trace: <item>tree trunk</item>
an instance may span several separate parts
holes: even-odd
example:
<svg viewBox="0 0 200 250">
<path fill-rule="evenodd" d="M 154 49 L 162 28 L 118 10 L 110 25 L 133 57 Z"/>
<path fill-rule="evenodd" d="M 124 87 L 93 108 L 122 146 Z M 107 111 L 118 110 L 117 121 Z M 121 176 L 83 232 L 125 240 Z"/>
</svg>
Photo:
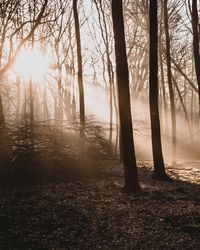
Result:
<svg viewBox="0 0 200 250">
<path fill-rule="evenodd" d="M 59 63 L 58 72 L 57 86 L 58 90 L 58 121 L 59 125 L 62 125 L 63 123 L 63 102 L 62 87 L 62 69 L 59 61 L 58 65 Z"/>
<path fill-rule="evenodd" d="M 170 40 L 168 22 L 168 10 L 167 6 L 168 0 L 164 0 L 164 24 L 165 28 L 166 44 L 166 50 L 167 68 L 167 73 L 169 89 L 170 99 L 171 118 L 172 128 L 172 157 L 173 162 L 175 162 L 176 156 L 176 119 L 175 110 L 174 93 L 172 81 L 171 66 L 170 43 Z"/>
<path fill-rule="evenodd" d="M 163 63 L 162 50 L 162 41 L 161 37 L 162 35 L 162 31 L 160 27 L 159 43 L 159 55 L 160 71 L 160 77 L 162 89 L 163 103 L 165 116 L 167 116 L 167 106 L 166 93 L 165 86 L 164 71 Z M 167 119 L 165 119 L 166 121 L 167 124 Z"/>
<path fill-rule="evenodd" d="M 73 11 L 75 24 L 75 28 L 77 47 L 77 52 L 78 70 L 78 76 L 79 94 L 80 112 L 80 121 L 83 126 L 85 122 L 85 112 L 84 95 L 83 78 L 82 71 L 83 73 L 82 64 L 82 60 L 81 43 L 80 31 L 79 18 L 77 8 L 77 0 L 73 0 Z"/>
<path fill-rule="evenodd" d="M 152 147 L 154 167 L 154 171 L 153 176 L 154 179 L 165 180 L 169 179 L 165 171 L 162 149 L 161 138 L 160 127 L 159 106 L 159 102 L 158 73 L 158 32 L 157 9 L 157 0 L 150 0 L 149 19 L 150 17 L 150 51 L 149 64 L 150 68 L 149 75 L 149 95 L 150 109 L 151 125 Z"/>
<path fill-rule="evenodd" d="M 122 148 L 123 160 L 125 175 L 125 190 L 128 192 L 136 192 L 140 191 L 140 187 L 138 181 L 137 168 L 135 152 L 133 137 L 132 120 L 131 115 L 130 98 L 129 83 L 129 76 L 127 60 L 125 39 L 124 28 L 123 12 L 122 7 L 122 0 L 112 0 L 112 14 L 114 34 L 115 47 L 116 63 L 116 68 L 118 91 L 119 108 L 119 112 L 121 135 L 121 144 Z"/>
<path fill-rule="evenodd" d="M 102 0 L 99 1 L 95 0 L 94 0 L 96 7 L 97 10 L 100 27 L 102 39 L 105 46 L 106 60 L 107 68 L 109 83 L 109 93 L 110 119 L 110 128 L 109 139 L 110 143 L 112 143 L 113 125 L 113 101 L 115 97 L 114 96 L 113 90 L 114 82 L 114 75 L 112 62 L 110 56 L 110 46 L 109 41 L 107 24 L 104 10 L 103 9 Z M 101 20 L 101 16 L 102 14 L 102 18 Z"/>
<path fill-rule="evenodd" d="M 48 105 L 47 98 L 46 89 L 44 89 L 43 92 L 43 120 L 49 122 L 48 119 L 49 121 L 49 116 Z"/>
<path fill-rule="evenodd" d="M 30 78 L 29 89 L 29 96 L 30 94 L 29 98 L 30 98 L 29 103 L 30 107 L 29 105 L 30 111 L 30 139 L 32 140 L 34 136 L 34 101 L 33 90 L 33 86 L 32 81 Z"/>
<path fill-rule="evenodd" d="M 32 80 L 30 79 L 29 87 L 30 101 L 30 123 L 33 124 L 34 120 L 34 104 L 33 91 Z"/>
<path fill-rule="evenodd" d="M 0 93 L 0 126 L 4 126 L 5 124 L 5 120 L 3 106 L 1 94 L 1 91 Z"/>
<path fill-rule="evenodd" d="M 20 120 L 20 115 L 21 99 L 21 80 L 19 74 L 16 78 L 17 95 L 17 102 L 16 107 L 17 121 L 19 124 Z"/>
<path fill-rule="evenodd" d="M 199 107 L 199 119 L 200 117 L 200 63 L 199 40 L 198 22 L 198 15 L 197 4 L 197 0 L 192 0 L 192 20 L 193 38 L 193 50 L 195 66 L 196 75 L 198 87 Z"/>
</svg>

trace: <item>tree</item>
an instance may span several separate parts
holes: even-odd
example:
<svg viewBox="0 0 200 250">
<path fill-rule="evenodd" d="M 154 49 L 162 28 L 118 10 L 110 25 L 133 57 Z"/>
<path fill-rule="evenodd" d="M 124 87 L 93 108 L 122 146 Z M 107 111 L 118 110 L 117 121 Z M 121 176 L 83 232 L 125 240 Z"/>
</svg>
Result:
<svg viewBox="0 0 200 250">
<path fill-rule="evenodd" d="M 80 121 L 83 126 L 85 122 L 85 112 L 84 95 L 83 78 L 83 73 L 82 75 L 83 70 L 82 63 L 82 57 L 81 44 L 80 29 L 78 12 L 77 7 L 77 0 L 73 0 L 73 10 L 75 26 L 76 39 L 77 45 L 77 52 L 78 70 L 78 75 L 79 93 L 80 113 Z"/>
<path fill-rule="evenodd" d="M 199 26 L 198 19 L 199 21 L 198 15 L 197 4 L 197 0 L 192 0 L 192 21 L 193 39 L 193 51 L 195 66 L 196 77 L 197 79 L 198 88 L 199 106 L 199 119 L 200 117 L 200 55 L 199 48 L 200 50 L 199 43 L 199 38 L 200 40 L 199 31 Z"/>
<path fill-rule="evenodd" d="M 5 1 L 0 4 L 0 21 L 1 19 L 0 32 L 1 36 L 0 43 L 0 82 L 4 78 L 7 73 L 14 63 L 20 51 L 27 42 L 33 37 L 35 32 L 38 27 L 42 22 L 44 17 L 48 17 L 45 13 L 48 3 L 48 0 L 46 0 L 42 3 L 41 8 L 38 15 L 33 20 L 29 20 L 17 23 L 14 22 L 15 18 L 12 17 L 15 16 L 18 20 L 18 14 L 21 6 L 18 1 L 12 0 L 14 1 Z M 0 91 L 0 126 L 3 126 L 5 123 L 4 111 L 1 94 L 1 88 Z M 26 30 L 26 25 L 30 24 L 31 22 L 32 24 L 30 31 L 27 27 L 28 33 L 24 37 L 20 37 L 19 35 L 22 30 Z M 2 59 L 4 50 L 9 50 L 8 55 L 9 55 L 7 59 L 3 64 Z M 14 50 L 13 41 L 14 37 L 17 41 L 18 37 L 21 38 L 19 43 Z M 9 42 L 6 47 L 6 37 L 9 37 Z M 14 26 L 14 30 L 10 30 L 10 26 Z"/>
<path fill-rule="evenodd" d="M 165 29 L 166 45 L 166 52 L 167 70 L 167 74 L 169 90 L 170 100 L 171 117 L 172 129 L 172 150 L 173 162 L 175 162 L 176 152 L 176 121 L 175 106 L 174 93 L 172 80 L 171 65 L 170 43 L 170 39 L 168 23 L 169 18 L 168 17 L 168 0 L 164 0 L 164 25 Z"/>
<path fill-rule="evenodd" d="M 11 67 L 14 63 L 21 49 L 25 44 L 28 41 L 33 37 L 34 33 L 38 27 L 41 23 L 44 16 L 45 12 L 48 2 L 48 0 L 45 0 L 42 6 L 41 7 L 40 11 L 36 18 L 33 22 L 34 24 L 31 28 L 27 35 L 21 39 L 15 51 L 12 51 L 12 46 L 10 46 L 10 50 L 9 54 L 12 54 L 12 56 L 9 56 L 8 60 L 0 69 L 0 78 L 2 78 Z M 12 44 L 12 40 L 13 36 L 18 34 L 27 23 L 31 22 L 31 21 L 27 21 L 23 23 L 22 23 L 19 28 L 18 28 L 11 34 L 11 38 L 10 39 Z"/>
<path fill-rule="evenodd" d="M 109 35 L 109 30 L 107 26 L 108 26 L 106 18 L 106 14 L 104 9 L 103 7 L 102 0 L 99 1 L 95 0 L 94 0 L 94 4 L 95 3 L 98 15 L 100 29 L 102 38 L 105 48 L 106 61 L 107 69 L 109 84 L 109 91 L 110 111 L 110 134 L 109 138 L 110 142 L 112 142 L 113 122 L 113 98 L 114 100 L 116 113 L 118 112 L 117 107 L 115 95 L 114 84 L 114 74 L 112 62 L 111 58 L 112 46 L 110 46 Z M 117 114 L 116 115 L 116 122 L 117 124 L 118 120 Z"/>
<path fill-rule="evenodd" d="M 154 169 L 153 178 L 161 180 L 168 180 L 169 178 L 166 173 L 165 170 L 162 150 L 161 137 L 160 127 L 159 106 L 159 102 L 158 97 L 159 99 L 158 76 L 158 31 L 157 8 L 157 0 L 150 0 L 149 16 L 150 22 L 150 45 L 149 68 L 150 66 L 149 75 L 149 95 L 150 109 L 151 125 L 152 147 L 153 155 Z"/>
<path fill-rule="evenodd" d="M 127 59 L 124 29 L 124 25 L 122 5 L 122 0 L 112 0 L 112 13 L 114 36 L 115 46 L 116 66 L 116 70 L 118 90 L 119 109 L 119 113 L 121 134 L 121 144 L 123 157 L 123 161 L 125 174 L 125 190 L 128 192 L 136 192 L 140 191 L 140 188 L 138 180 L 136 159 L 135 152 L 133 137 L 132 121 L 131 114 L 130 98 L 129 83 L 129 76 Z"/>
</svg>

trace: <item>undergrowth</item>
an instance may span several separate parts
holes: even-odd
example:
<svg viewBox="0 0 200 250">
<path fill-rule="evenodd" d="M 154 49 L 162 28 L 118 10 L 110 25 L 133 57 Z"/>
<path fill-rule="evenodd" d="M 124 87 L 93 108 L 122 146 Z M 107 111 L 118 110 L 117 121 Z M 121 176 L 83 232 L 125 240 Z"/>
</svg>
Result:
<svg viewBox="0 0 200 250">
<path fill-rule="evenodd" d="M 54 121 L 37 122 L 30 124 L 17 124 L 11 123 L 0 130 L 4 132 L 0 134 L 2 143 L 0 148 L 1 164 L 0 172 L 1 178 L 1 182 L 13 181 L 13 179 L 20 182 L 34 180 L 49 180 L 66 179 L 84 175 L 89 175 L 96 172 L 105 162 L 111 162 L 116 160 L 116 157 L 113 152 L 113 147 L 108 141 L 106 137 L 106 127 L 89 117 L 86 121 L 84 129 L 81 127 L 77 119 L 74 118 L 67 121 L 60 122 L 55 125 Z M 85 132 L 81 135 L 81 129 Z"/>
</svg>

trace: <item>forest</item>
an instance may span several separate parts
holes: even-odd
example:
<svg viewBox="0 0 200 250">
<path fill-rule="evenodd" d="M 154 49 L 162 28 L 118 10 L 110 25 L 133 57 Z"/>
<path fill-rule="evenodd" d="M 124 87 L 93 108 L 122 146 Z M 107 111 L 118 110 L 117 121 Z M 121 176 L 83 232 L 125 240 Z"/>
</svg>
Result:
<svg viewBox="0 0 200 250">
<path fill-rule="evenodd" d="M 198 131 L 200 123 L 200 2 L 195 0 L 27 0 L 0 0 L 0 245 L 0 249 L 163 249 L 200 249 L 200 135 Z"/>
</svg>

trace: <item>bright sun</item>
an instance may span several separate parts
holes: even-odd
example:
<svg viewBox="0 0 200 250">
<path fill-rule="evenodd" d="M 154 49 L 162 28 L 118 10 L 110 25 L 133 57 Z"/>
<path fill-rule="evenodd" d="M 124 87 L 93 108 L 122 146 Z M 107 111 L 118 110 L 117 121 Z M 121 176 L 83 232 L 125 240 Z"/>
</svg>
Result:
<svg viewBox="0 0 200 250">
<path fill-rule="evenodd" d="M 22 49 L 15 63 L 15 69 L 18 74 L 25 80 L 27 80 L 31 79 L 34 81 L 40 81 L 44 79 L 46 74 L 47 74 L 48 64 L 47 58 L 37 49 Z"/>
</svg>

